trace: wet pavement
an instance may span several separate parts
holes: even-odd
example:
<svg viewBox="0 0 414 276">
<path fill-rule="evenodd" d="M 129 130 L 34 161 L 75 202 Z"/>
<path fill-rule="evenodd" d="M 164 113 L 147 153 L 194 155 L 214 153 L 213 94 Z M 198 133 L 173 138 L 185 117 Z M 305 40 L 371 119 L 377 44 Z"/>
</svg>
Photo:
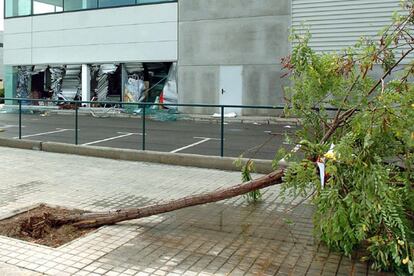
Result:
<svg viewBox="0 0 414 276">
<path fill-rule="evenodd" d="M 220 202 L 185 209 L 169 213 L 101 228 L 89 235 L 57 248 L 49 248 L 0 236 L 0 275 L 11 267 L 26 275 L 39 273 L 49 275 L 262 275 L 385 275 L 369 270 L 368 265 L 351 260 L 327 249 L 324 245 L 317 243 L 312 234 L 312 205 L 306 203 L 296 206 L 297 201 L 281 201 L 279 187 L 271 187 L 263 190 L 263 201 L 257 204 L 248 204 L 245 198 L 241 196 Z M 112 210 L 124 207 L 139 206 L 178 198 L 183 196 L 217 189 L 239 183 L 240 173 L 205 169 L 113 160 L 4 148 L 0 148 L 1 165 L 0 192 L 0 217 L 10 216 L 13 212 L 41 203 L 93 211 Z"/>
</svg>

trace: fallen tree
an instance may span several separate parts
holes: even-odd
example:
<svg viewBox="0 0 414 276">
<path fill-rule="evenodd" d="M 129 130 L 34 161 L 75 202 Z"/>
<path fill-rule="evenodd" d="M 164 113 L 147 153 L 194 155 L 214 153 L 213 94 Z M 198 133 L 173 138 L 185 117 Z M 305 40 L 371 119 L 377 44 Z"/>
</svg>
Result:
<svg viewBox="0 0 414 276">
<path fill-rule="evenodd" d="M 282 179 L 284 174 L 284 170 L 278 170 L 260 178 L 248 182 L 207 193 L 189 196 L 164 203 L 135 208 L 123 209 L 112 212 L 94 213 L 71 216 L 56 217 L 52 218 L 53 224 L 59 225 L 68 224 L 72 224 L 76 227 L 81 228 L 92 228 L 104 225 L 111 225 L 123 221 L 141 218 L 177 210 L 193 206 L 220 201 L 230 198 L 248 193 L 252 191 L 265 188 L 274 185 L 282 183 Z"/>
</svg>

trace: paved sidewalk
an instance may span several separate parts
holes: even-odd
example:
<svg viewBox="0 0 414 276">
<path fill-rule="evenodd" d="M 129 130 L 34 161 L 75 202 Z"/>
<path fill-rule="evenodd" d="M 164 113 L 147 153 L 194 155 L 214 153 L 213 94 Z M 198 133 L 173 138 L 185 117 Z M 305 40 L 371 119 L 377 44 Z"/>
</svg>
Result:
<svg viewBox="0 0 414 276">
<path fill-rule="evenodd" d="M 43 274 L 35 272 L 34 271 L 28 270 L 11 265 L 3 263 L 0 263 L 0 275 L 5 276 L 13 276 L 17 275 L 24 276 L 39 276 Z"/>
<path fill-rule="evenodd" d="M 369 270 L 366 264 L 354 262 L 317 244 L 312 235 L 312 206 L 305 204 L 293 209 L 291 204 L 283 204 L 279 198 L 279 188 L 273 187 L 264 190 L 264 202 L 254 205 L 248 205 L 242 196 L 221 202 L 186 209 L 170 213 L 102 228 L 84 237 L 55 249 L 6 238 L 0 236 L 0 275 L 6 275 L 10 269 L 18 269 L 8 275 L 36 275 L 42 273 L 49 275 L 261 275 L 380 275 Z M 122 207 L 141 206 L 228 186 L 240 182 L 240 173 L 193 168 L 93 158 L 5 148 L 0 148 L 0 217 L 8 216 L 11 212 L 40 203 L 80 208 L 95 211 L 115 209 Z M 291 210 L 288 214 L 283 210 Z"/>
</svg>

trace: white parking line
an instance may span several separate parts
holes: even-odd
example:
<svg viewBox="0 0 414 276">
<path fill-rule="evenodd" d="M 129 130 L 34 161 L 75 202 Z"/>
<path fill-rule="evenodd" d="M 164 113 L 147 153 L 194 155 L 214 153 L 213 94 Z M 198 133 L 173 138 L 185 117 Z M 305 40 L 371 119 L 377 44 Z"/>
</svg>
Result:
<svg viewBox="0 0 414 276">
<path fill-rule="evenodd" d="M 112 137 L 111 137 L 104 139 L 83 144 L 82 144 L 83 146 L 92 145 L 104 142 L 118 139 L 134 135 L 143 135 L 140 133 L 132 133 L 116 132 L 119 134 L 123 134 L 118 136 Z"/>
<path fill-rule="evenodd" d="M 1 129 L 18 128 L 20 126 L 17 125 L 3 125 L 5 126 L 0 126 Z M 22 128 L 25 128 L 27 126 L 22 126 Z"/>
<path fill-rule="evenodd" d="M 211 140 L 219 140 L 219 139 L 204 137 L 193 137 L 196 139 L 202 139 L 202 140 L 192 144 L 186 146 L 172 151 L 169 153 L 176 153 L 184 150 L 201 144 L 207 142 Z"/>
<path fill-rule="evenodd" d="M 57 129 L 56 131 L 52 131 L 40 133 L 33 134 L 27 135 L 22 136 L 22 138 L 27 138 L 31 137 L 42 136 L 51 134 L 60 133 L 68 131 L 73 131 L 73 129 Z M 14 137 L 12 138 L 17 139 L 20 137 L 16 136 L 18 137 Z"/>
</svg>

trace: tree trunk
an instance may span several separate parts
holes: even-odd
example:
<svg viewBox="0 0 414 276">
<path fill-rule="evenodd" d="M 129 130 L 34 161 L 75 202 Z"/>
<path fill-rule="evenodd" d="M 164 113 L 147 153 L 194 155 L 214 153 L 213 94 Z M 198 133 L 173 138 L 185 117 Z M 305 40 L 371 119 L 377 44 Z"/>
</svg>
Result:
<svg viewBox="0 0 414 276">
<path fill-rule="evenodd" d="M 79 228 L 88 228 L 97 227 L 105 225 L 111 225 L 120 222 L 155 215 L 193 206 L 220 201 L 226 199 L 245 194 L 249 192 L 282 183 L 282 179 L 284 175 L 284 170 L 278 170 L 255 180 L 240 184 L 227 188 L 220 189 L 212 192 L 184 197 L 180 199 L 174 200 L 164 203 L 135 208 L 123 209 L 112 212 L 96 213 L 89 213 L 81 215 L 65 217 L 56 217 L 53 219 L 55 223 L 59 225 L 66 224 L 72 224 Z"/>
</svg>

